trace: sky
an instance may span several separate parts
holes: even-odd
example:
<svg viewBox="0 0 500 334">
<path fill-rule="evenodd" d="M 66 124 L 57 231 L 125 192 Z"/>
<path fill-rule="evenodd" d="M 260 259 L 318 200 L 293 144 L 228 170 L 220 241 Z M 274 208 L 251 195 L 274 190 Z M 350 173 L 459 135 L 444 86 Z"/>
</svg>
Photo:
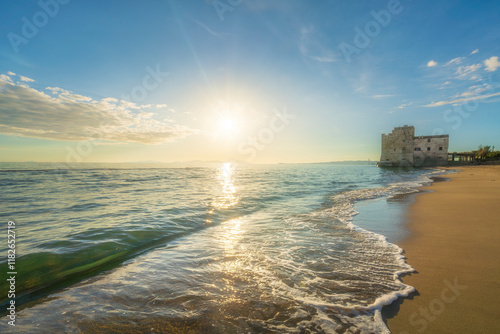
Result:
<svg viewBox="0 0 500 334">
<path fill-rule="evenodd" d="M 253 163 L 308 162 L 379 159 L 381 133 L 390 133 L 395 126 L 414 125 L 417 135 L 450 134 L 450 151 L 469 151 L 481 145 L 500 146 L 500 1 L 441 1 L 437 2 L 408 0 L 363 1 L 319 0 L 158 0 L 138 1 L 51 0 L 29 1 L 5 0 L 0 6 L 0 161 L 14 162 L 29 161 L 49 162 L 236 161 Z"/>
</svg>

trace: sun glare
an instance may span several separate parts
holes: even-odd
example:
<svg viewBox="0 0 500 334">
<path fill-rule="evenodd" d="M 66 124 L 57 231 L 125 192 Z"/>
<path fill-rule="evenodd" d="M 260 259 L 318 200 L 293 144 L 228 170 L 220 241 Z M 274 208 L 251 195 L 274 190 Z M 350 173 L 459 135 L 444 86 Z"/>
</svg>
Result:
<svg viewBox="0 0 500 334">
<path fill-rule="evenodd" d="M 235 102 L 219 101 L 212 106 L 210 118 L 210 129 L 213 136 L 215 138 L 229 142 L 230 139 L 235 139 L 243 134 L 247 125 L 246 118 L 247 114 L 244 105 Z"/>
<path fill-rule="evenodd" d="M 216 136 L 218 137 L 227 138 L 231 138 L 235 136 L 240 132 L 241 128 L 239 122 L 234 118 L 226 117 L 222 117 L 217 121 L 216 130 Z"/>
<path fill-rule="evenodd" d="M 227 118 L 225 118 L 220 120 L 219 128 L 222 132 L 230 134 L 236 132 L 237 128 L 237 124 L 235 120 L 233 119 Z"/>
</svg>

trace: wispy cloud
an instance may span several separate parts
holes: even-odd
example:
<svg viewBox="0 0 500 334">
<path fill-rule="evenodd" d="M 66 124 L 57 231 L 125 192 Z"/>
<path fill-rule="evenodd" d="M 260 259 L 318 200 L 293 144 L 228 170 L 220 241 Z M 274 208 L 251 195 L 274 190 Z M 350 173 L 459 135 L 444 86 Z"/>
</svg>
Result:
<svg viewBox="0 0 500 334">
<path fill-rule="evenodd" d="M 400 105 L 394 109 L 393 109 L 388 113 L 392 114 L 395 113 L 399 110 L 405 109 L 407 107 L 413 104 L 413 102 L 406 102 L 408 103 L 404 103 Z"/>
<path fill-rule="evenodd" d="M 74 101 L 89 102 L 93 100 L 89 97 L 83 96 L 84 95 L 75 94 L 67 90 L 57 87 L 46 87 L 46 90 L 49 90 L 51 93 L 59 96 L 59 98 L 72 100 Z M 112 101 L 108 99 L 104 99 L 109 102 L 110 101 Z M 116 98 L 115 101 L 117 101 Z"/>
<path fill-rule="evenodd" d="M 489 84 L 485 83 L 481 85 L 476 85 L 470 86 L 466 92 L 459 94 L 458 94 L 454 97 L 463 97 L 478 96 L 482 93 L 488 90 L 491 90 L 492 88 Z"/>
<path fill-rule="evenodd" d="M 388 94 L 381 94 L 377 95 L 372 95 L 369 97 L 376 99 L 380 99 L 393 97 L 396 95 Z"/>
<path fill-rule="evenodd" d="M 490 57 L 482 62 L 476 63 L 469 60 L 465 57 L 457 57 L 452 59 L 438 69 L 431 78 L 434 82 L 432 85 L 433 88 L 438 88 L 449 93 L 448 97 L 440 97 L 438 101 L 423 105 L 423 107 L 437 107 L 447 105 L 453 105 L 465 103 L 469 101 L 482 100 L 486 100 L 500 95 L 500 93 L 496 92 L 491 85 L 486 82 L 486 77 L 487 71 L 493 72 L 500 68 L 500 63 L 497 57 Z M 464 83 L 474 83 L 468 87 L 465 91 L 463 89 Z M 470 53 L 475 54 L 480 51 L 477 49 Z M 457 92 L 458 89 L 462 90 Z M 438 82 L 435 81 L 437 78 Z"/>
<path fill-rule="evenodd" d="M 10 76 L 9 76 L 5 74 L 0 74 L 0 81 L 3 81 L 9 83 L 13 83 L 13 82 Z"/>
<path fill-rule="evenodd" d="M 434 67 L 438 65 L 438 63 L 436 61 L 432 60 L 431 60 L 427 63 L 427 67 Z"/>
<path fill-rule="evenodd" d="M 4 80 L 11 82 L 13 82 L 12 78 L 10 77 L 18 76 L 20 81 L 23 82 L 35 82 L 35 80 L 25 76 L 19 75 L 11 71 L 8 71 L 7 74 L 0 74 L 0 78 L 1 78 Z"/>
<path fill-rule="evenodd" d="M 465 58 L 466 57 L 459 57 L 455 58 L 446 63 L 445 66 L 456 65 L 462 63 Z"/>
<path fill-rule="evenodd" d="M 195 131 L 183 126 L 168 124 L 167 122 L 155 120 L 153 112 L 144 112 L 148 108 L 154 111 L 157 106 L 153 105 L 144 106 L 111 98 L 96 100 L 89 97 L 73 93 L 58 87 L 49 87 L 44 91 L 31 88 L 25 84 L 13 83 L 9 76 L 0 74 L 0 133 L 4 134 L 64 141 L 75 141 L 96 138 L 109 141 L 134 142 L 146 144 L 155 144 L 184 137 Z"/>
<path fill-rule="evenodd" d="M 300 51 L 303 56 L 316 61 L 321 62 L 325 62 L 329 63 L 338 61 L 339 59 L 338 55 L 334 52 L 328 49 L 323 41 L 323 37 L 320 33 L 315 30 L 314 26 L 307 27 L 302 27 L 300 30 L 300 35 L 298 43 L 298 47 Z"/>
<path fill-rule="evenodd" d="M 448 81 L 444 82 L 440 88 L 440 89 L 444 89 L 448 87 L 448 86 L 452 84 L 452 83 L 451 81 Z"/>
<path fill-rule="evenodd" d="M 310 58 L 319 62 L 335 62 L 339 60 L 335 57 L 331 55 L 329 56 L 322 56 L 324 57 L 318 56 L 311 56 Z"/>
<path fill-rule="evenodd" d="M 472 73 L 476 71 L 482 67 L 482 64 L 474 64 L 466 66 L 461 66 L 457 69 L 456 74 L 457 74 L 457 78 L 462 79 L 466 79 L 467 76 Z"/>
<path fill-rule="evenodd" d="M 21 81 L 26 82 L 35 82 L 35 80 L 24 76 L 19 76 Z"/>
<path fill-rule="evenodd" d="M 485 99 L 497 96 L 500 96 L 500 92 L 497 93 L 468 97 L 445 101 L 434 102 L 430 104 L 426 105 L 423 106 L 426 107 L 436 107 L 446 105 L 455 104 L 459 104 L 470 101 L 477 100 Z"/>
<path fill-rule="evenodd" d="M 500 63 L 497 56 L 496 56 L 485 60 L 484 63 L 486 67 L 486 70 L 491 72 L 495 71 L 500 67 Z"/>
<path fill-rule="evenodd" d="M 396 108 L 398 109 L 403 109 L 411 105 L 412 105 L 413 102 L 407 102 L 409 103 L 401 104 L 401 105 Z"/>
</svg>

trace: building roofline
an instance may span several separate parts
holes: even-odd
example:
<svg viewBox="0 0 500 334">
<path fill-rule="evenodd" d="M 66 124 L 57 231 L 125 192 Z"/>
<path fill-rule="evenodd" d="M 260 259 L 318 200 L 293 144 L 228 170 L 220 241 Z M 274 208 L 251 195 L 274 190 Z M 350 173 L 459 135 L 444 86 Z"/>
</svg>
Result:
<svg viewBox="0 0 500 334">
<path fill-rule="evenodd" d="M 449 135 L 432 135 L 430 136 L 414 136 L 414 139 L 421 139 L 438 138 L 449 138 Z"/>
</svg>

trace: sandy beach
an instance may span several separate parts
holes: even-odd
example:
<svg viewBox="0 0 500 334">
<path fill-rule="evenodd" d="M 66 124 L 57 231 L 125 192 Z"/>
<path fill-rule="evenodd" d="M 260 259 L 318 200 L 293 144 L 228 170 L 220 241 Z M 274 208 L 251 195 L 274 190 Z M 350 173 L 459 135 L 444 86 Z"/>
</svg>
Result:
<svg viewBox="0 0 500 334">
<path fill-rule="evenodd" d="M 500 329 L 500 166 L 472 166 L 468 167 L 457 167 L 461 172 L 449 175 L 450 181 L 433 183 L 430 187 L 423 188 L 424 193 L 417 195 L 408 212 L 408 225 L 411 235 L 399 245 L 405 250 L 407 261 L 417 272 L 403 277 L 403 282 L 415 287 L 416 291 L 413 295 L 384 309 L 385 318 L 392 333 L 497 333 Z"/>
</svg>

